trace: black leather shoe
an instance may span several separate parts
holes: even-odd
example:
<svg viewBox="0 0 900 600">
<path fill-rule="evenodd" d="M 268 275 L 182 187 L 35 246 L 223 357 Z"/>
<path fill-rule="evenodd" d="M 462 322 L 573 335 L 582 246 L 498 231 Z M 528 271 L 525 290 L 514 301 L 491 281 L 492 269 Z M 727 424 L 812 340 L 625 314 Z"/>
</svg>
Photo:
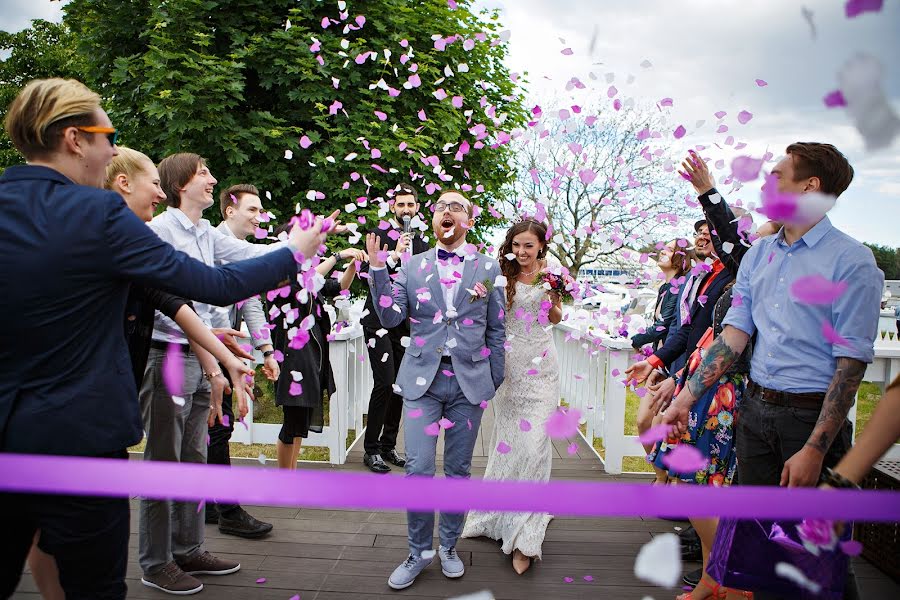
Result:
<svg viewBox="0 0 900 600">
<path fill-rule="evenodd" d="M 699 543 L 699 537 L 696 531 L 692 526 L 682 529 L 682 531 L 678 532 L 678 535 L 682 544 L 689 543 Z"/>
<path fill-rule="evenodd" d="M 272 524 L 263 522 L 256 519 L 250 515 L 242 508 L 238 508 L 226 514 L 220 514 L 219 523 L 219 530 L 223 533 L 250 539 L 259 538 L 268 534 L 273 528 Z"/>
<path fill-rule="evenodd" d="M 697 569 L 687 573 L 683 577 L 683 582 L 687 585 L 692 587 L 696 587 L 699 583 L 703 573 L 702 567 Z"/>
<path fill-rule="evenodd" d="M 391 451 L 381 453 L 381 458 L 386 461 L 390 463 L 399 467 L 405 467 L 406 463 L 406 459 L 397 453 L 395 449 L 389 450 Z"/>
<path fill-rule="evenodd" d="M 217 525 L 219 521 L 219 513 L 216 505 L 205 504 L 205 523 L 208 524 Z"/>
<path fill-rule="evenodd" d="M 386 464 L 380 455 L 374 454 L 364 454 L 364 463 L 372 472 L 382 474 L 390 472 L 391 468 Z"/>
<path fill-rule="evenodd" d="M 702 561 L 702 551 L 700 543 L 681 543 L 681 557 L 683 562 L 698 562 Z"/>
</svg>

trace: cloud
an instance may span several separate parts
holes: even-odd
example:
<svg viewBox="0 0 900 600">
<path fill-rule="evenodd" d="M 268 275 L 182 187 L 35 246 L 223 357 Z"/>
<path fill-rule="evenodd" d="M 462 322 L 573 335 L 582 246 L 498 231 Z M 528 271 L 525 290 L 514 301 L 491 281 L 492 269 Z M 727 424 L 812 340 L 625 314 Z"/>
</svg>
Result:
<svg viewBox="0 0 900 600">
<path fill-rule="evenodd" d="M 34 18 L 57 22 L 62 20 L 62 6 L 65 2 L 57 2 L 45 0 L 38 1 L 34 0 L 4 0 L 0 9 L 0 30 L 11 32 L 16 32 L 26 28 Z"/>
</svg>

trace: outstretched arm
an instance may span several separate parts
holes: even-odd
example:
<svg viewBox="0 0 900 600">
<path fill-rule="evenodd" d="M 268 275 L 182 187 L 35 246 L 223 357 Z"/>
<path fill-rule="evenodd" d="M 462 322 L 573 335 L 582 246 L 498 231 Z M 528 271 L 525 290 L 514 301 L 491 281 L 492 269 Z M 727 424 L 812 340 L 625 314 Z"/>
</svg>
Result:
<svg viewBox="0 0 900 600">
<path fill-rule="evenodd" d="M 403 264 L 398 272 L 396 280 L 392 283 L 383 259 L 379 258 L 379 251 L 387 253 L 387 246 L 379 250 L 377 237 L 372 234 L 367 234 L 367 251 L 370 266 L 369 285 L 375 311 L 383 327 L 390 329 L 405 321 L 408 316 L 407 292 L 406 288 L 408 264 Z M 387 302 L 384 298 L 390 299 L 390 303 Z"/>
</svg>

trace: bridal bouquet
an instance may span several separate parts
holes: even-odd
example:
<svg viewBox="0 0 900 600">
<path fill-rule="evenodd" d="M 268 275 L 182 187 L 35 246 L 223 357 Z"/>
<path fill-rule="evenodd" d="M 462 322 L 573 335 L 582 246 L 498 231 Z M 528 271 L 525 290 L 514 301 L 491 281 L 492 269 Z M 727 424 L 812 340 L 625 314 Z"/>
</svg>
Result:
<svg viewBox="0 0 900 600">
<path fill-rule="evenodd" d="M 559 295 L 563 302 L 572 302 L 577 291 L 578 285 L 576 281 L 565 267 L 558 266 L 549 268 L 549 269 L 540 273 L 536 279 L 535 284 L 542 287 L 549 292 L 555 293 Z"/>
</svg>

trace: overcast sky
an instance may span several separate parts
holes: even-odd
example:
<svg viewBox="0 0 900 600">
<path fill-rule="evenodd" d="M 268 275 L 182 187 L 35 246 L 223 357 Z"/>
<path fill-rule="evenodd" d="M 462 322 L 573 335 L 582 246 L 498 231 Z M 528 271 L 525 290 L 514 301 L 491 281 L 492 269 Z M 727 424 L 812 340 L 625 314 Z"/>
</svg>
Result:
<svg viewBox="0 0 900 600">
<path fill-rule="evenodd" d="M 762 155 L 767 149 L 779 156 L 787 144 L 798 140 L 832 142 L 847 155 L 857 172 L 853 183 L 830 215 L 837 226 L 860 240 L 900 247 L 900 138 L 888 149 L 869 153 L 843 109 L 825 109 L 821 97 L 838 87 L 837 72 L 848 58 L 862 51 L 882 60 L 885 91 L 895 111 L 900 112 L 900 39 L 900 0 L 885 0 L 884 11 L 847 19 L 843 12 L 844 0 L 633 0 L 629 2 L 606 0 L 479 0 L 479 6 L 501 8 L 503 26 L 511 31 L 509 66 L 514 71 L 528 74 L 527 96 L 530 104 L 565 96 L 564 84 L 574 76 L 590 86 L 575 99 L 582 104 L 611 102 L 605 97 L 610 75 L 621 96 L 652 103 L 667 97 L 675 101 L 668 121 L 672 129 L 682 123 L 689 133 L 680 141 L 685 148 L 697 144 L 723 148 L 712 152 L 713 158 L 729 160 L 740 154 Z M 4 0 L 0 5 L 0 30 L 19 30 L 32 18 L 61 19 L 60 3 L 47 0 Z M 758 184 L 751 184 L 733 197 L 749 203 L 757 199 Z M 722 144 L 729 133 L 749 145 L 739 153 Z M 741 109 L 753 113 L 753 119 L 744 126 L 734 120 Z M 713 114 L 719 110 L 729 113 L 720 123 Z M 727 134 L 715 133 L 722 122 L 730 128 Z M 803 14 L 804 7 L 812 13 L 812 27 Z M 763 79 L 769 84 L 760 88 L 754 80 Z M 572 55 L 560 54 L 564 48 L 572 48 Z"/>
</svg>

